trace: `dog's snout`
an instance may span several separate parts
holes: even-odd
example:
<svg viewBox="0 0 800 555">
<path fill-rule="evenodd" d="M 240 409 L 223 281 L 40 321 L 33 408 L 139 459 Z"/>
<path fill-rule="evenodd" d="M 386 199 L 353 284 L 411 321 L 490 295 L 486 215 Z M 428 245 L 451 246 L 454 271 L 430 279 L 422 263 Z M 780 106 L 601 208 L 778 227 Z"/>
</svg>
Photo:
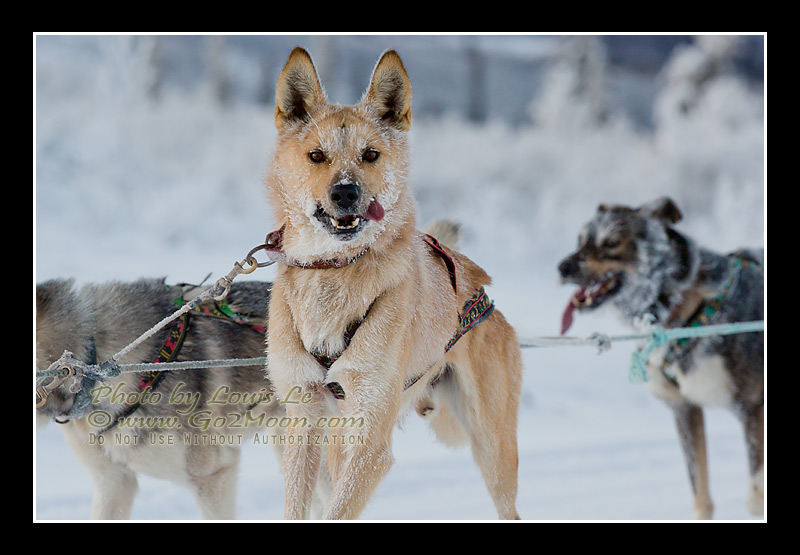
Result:
<svg viewBox="0 0 800 555">
<path fill-rule="evenodd" d="M 560 274 L 562 278 L 567 278 L 572 276 L 576 274 L 579 270 L 577 262 L 571 257 L 570 257 L 563 260 L 559 265 L 558 269 Z"/>
<path fill-rule="evenodd" d="M 342 183 L 338 183 L 330 188 L 330 199 L 334 205 L 343 210 L 348 210 L 354 206 L 358 201 L 360 197 L 360 190 L 357 184 L 349 182 Z"/>
</svg>

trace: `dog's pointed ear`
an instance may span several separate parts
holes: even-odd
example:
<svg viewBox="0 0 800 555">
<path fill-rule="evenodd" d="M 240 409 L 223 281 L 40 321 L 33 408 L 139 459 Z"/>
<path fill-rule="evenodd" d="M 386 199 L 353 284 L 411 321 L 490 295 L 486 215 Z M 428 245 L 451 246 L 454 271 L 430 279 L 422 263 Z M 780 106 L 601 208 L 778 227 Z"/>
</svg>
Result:
<svg viewBox="0 0 800 555">
<path fill-rule="evenodd" d="M 658 219 L 667 224 L 673 224 L 682 220 L 682 214 L 674 202 L 669 197 L 661 197 L 651 202 L 643 205 L 638 210 L 648 216 Z"/>
<path fill-rule="evenodd" d="M 288 122 L 305 119 L 310 111 L 317 106 L 326 104 L 326 98 L 312 60 L 307 51 L 300 47 L 296 47 L 291 53 L 277 81 L 277 93 L 275 113 L 276 128 L 280 129 Z"/>
<path fill-rule="evenodd" d="M 399 55 L 393 50 L 388 50 L 382 56 L 374 69 L 369 87 L 362 100 L 364 106 L 370 106 L 376 110 L 381 119 L 400 129 L 408 131 L 411 124 L 411 84 L 406 70 Z"/>
</svg>

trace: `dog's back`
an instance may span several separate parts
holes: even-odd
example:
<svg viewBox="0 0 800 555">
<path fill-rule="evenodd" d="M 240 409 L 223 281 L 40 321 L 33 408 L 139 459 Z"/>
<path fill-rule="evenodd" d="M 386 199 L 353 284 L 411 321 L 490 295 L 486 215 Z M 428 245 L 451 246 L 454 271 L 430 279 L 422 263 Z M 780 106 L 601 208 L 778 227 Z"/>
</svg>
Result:
<svg viewBox="0 0 800 555">
<path fill-rule="evenodd" d="M 85 410 L 77 410 L 75 387 L 87 388 L 86 382 L 66 383 L 51 393 L 38 411 L 39 422 L 57 418 L 77 458 L 86 465 L 95 487 L 92 517 L 101 519 L 128 518 L 136 491 L 136 473 L 140 472 L 191 486 L 205 518 L 234 519 L 234 498 L 239 448 L 243 438 L 265 425 L 265 417 L 281 415 L 281 406 L 273 396 L 263 365 L 222 368 L 188 369 L 159 373 L 125 374 L 90 385 L 91 399 Z M 67 349 L 89 364 L 107 360 L 161 320 L 176 311 L 198 289 L 191 286 L 168 286 L 160 279 L 143 279 L 133 282 L 116 282 L 75 288 L 71 281 L 57 280 L 37 285 L 37 367 L 45 368 Z M 168 352 L 172 361 L 263 357 L 270 283 L 242 282 L 233 285 L 225 303 L 204 303 L 178 325 L 168 325 L 117 362 L 121 364 L 150 362 Z"/>
<path fill-rule="evenodd" d="M 142 279 L 132 282 L 115 282 L 85 285 L 76 291 L 72 281 L 54 280 L 37 285 L 37 367 L 45 368 L 67 350 L 86 363 L 95 363 L 107 360 L 164 318 L 175 312 L 188 297 L 198 293 L 197 288 L 183 285 L 169 286 L 161 279 Z M 270 283 L 250 281 L 234 284 L 226 300 L 231 313 L 240 319 L 241 324 L 221 313 L 216 317 L 198 312 L 189 316 L 186 332 L 174 361 L 264 357 L 264 337 L 269 299 Z M 264 368 L 257 366 L 244 366 L 227 369 L 185 370 L 168 372 L 158 388 L 169 392 L 182 381 L 190 389 L 205 394 L 214 392 L 216 383 L 227 384 L 235 391 L 258 391 L 270 385 L 266 380 Z M 151 362 L 168 337 L 168 325 L 117 362 L 122 364 Z M 51 416 L 69 402 L 64 391 L 56 391 L 42 411 Z M 159 404 L 141 405 L 142 415 L 165 408 Z M 119 377 L 134 391 L 136 376 L 130 374 Z"/>
</svg>

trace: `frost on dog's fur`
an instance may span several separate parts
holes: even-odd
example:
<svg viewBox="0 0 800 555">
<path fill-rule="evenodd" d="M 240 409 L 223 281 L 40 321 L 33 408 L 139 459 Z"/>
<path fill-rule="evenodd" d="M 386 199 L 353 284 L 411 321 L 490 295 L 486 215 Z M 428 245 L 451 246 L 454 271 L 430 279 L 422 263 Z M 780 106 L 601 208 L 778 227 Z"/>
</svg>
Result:
<svg viewBox="0 0 800 555">
<path fill-rule="evenodd" d="M 413 196 L 405 185 L 408 150 L 406 120 L 410 125 L 410 106 L 401 106 L 395 94 L 385 98 L 387 82 L 396 84 L 396 79 L 388 77 L 386 68 L 376 68 L 373 85 L 365 94 L 361 104 L 347 107 L 328 104 L 308 54 L 296 49 L 287 61 L 285 77 L 279 83 L 275 119 L 280 132 L 267 183 L 273 206 L 278 207 L 278 220 L 290 222 L 293 232 L 286 235 L 284 247 L 287 254 L 302 263 L 343 254 L 343 244 L 328 233 L 322 223 L 312 215 L 319 209 L 321 190 L 313 185 L 322 181 L 329 183 L 349 181 L 368 188 L 366 192 L 386 210 L 396 210 L 395 219 L 399 225 L 413 220 L 411 212 L 402 206 L 401 195 Z M 384 221 L 373 221 L 355 239 L 348 242 L 344 254 L 353 254 L 374 242 L 387 229 Z M 377 149 L 382 155 L 373 168 L 361 159 L 363 152 L 371 147 Z M 308 153 L 316 149 L 326 154 L 327 159 L 318 167 L 308 159 Z M 326 179 L 310 176 L 327 171 Z M 388 65 L 395 61 L 389 56 Z"/>
<path fill-rule="evenodd" d="M 416 228 L 414 196 L 408 182 L 408 132 L 411 122 L 411 85 L 402 62 L 394 51 L 385 52 L 375 67 L 369 87 L 357 106 L 328 104 L 308 53 L 298 48 L 290 56 L 279 78 L 276 122 L 279 134 L 266 184 L 283 233 L 284 264 L 280 265 L 273 290 L 268 336 L 270 373 L 280 397 L 297 386 L 308 395 L 309 403 L 286 407 L 291 416 L 315 417 L 332 413 L 360 423 L 326 433 L 347 443 L 327 446 L 327 462 L 334 484 L 326 518 L 356 519 L 392 463 L 391 434 L 401 415 L 415 408 L 449 444 L 458 439 L 469 441 L 500 518 L 516 518 L 516 426 L 521 368 L 519 346 L 513 331 L 497 309 L 448 351 L 444 349 L 458 327 L 458 316 L 465 305 L 491 279 L 481 268 L 455 250 L 445 250 L 457 277 L 456 290 L 441 256 L 433 253 Z M 306 518 L 320 453 L 316 445 L 287 445 L 284 469 L 286 518 Z M 335 400 L 327 387 L 336 383 L 345 393 L 345 399 Z M 336 358 L 325 368 L 314 355 Z M 351 336 L 348 331 L 354 322 L 361 323 Z M 331 267 L 327 259 L 347 262 Z"/>
</svg>

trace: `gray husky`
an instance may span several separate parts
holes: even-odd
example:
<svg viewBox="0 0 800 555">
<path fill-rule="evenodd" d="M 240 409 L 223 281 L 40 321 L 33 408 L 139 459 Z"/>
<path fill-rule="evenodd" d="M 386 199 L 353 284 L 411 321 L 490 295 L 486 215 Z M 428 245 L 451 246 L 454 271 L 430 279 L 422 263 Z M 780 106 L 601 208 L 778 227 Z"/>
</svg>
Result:
<svg viewBox="0 0 800 555">
<path fill-rule="evenodd" d="M 101 381 L 73 378 L 38 401 L 37 425 L 53 420 L 60 424 L 73 453 L 87 469 L 94 487 L 92 519 L 129 519 L 139 472 L 189 486 L 205 519 L 235 519 L 235 485 L 241 444 L 258 430 L 279 426 L 285 411 L 276 398 L 263 366 L 239 366 L 235 367 L 124 374 Z M 169 286 L 159 279 L 145 279 L 128 283 L 117 282 L 76 288 L 71 280 L 55 280 L 36 285 L 36 343 L 37 367 L 44 370 L 67 349 L 79 360 L 92 364 L 105 361 L 201 291 L 190 285 Z M 263 357 L 270 283 L 247 281 L 233 285 L 225 301 L 203 303 L 134 349 L 117 363 L 162 362 Z"/>
<path fill-rule="evenodd" d="M 569 328 L 575 310 L 586 312 L 607 305 L 614 306 L 628 324 L 636 326 L 648 322 L 668 328 L 762 320 L 764 315 L 763 250 L 741 250 L 724 256 L 704 248 L 672 227 L 683 217 L 671 199 L 662 198 L 638 208 L 602 205 L 580 234 L 577 250 L 560 262 L 558 269 L 563 282 L 576 284 L 580 287 L 571 298 L 562 319 L 562 334 Z M 713 509 L 709 491 L 703 412 L 702 406 L 720 406 L 730 408 L 743 423 L 748 455 L 750 476 L 747 505 L 752 514 L 764 514 L 764 332 L 746 333 L 675 341 L 652 352 L 647 364 L 648 388 L 673 409 L 694 495 L 695 518 L 711 518 Z"/>
</svg>

